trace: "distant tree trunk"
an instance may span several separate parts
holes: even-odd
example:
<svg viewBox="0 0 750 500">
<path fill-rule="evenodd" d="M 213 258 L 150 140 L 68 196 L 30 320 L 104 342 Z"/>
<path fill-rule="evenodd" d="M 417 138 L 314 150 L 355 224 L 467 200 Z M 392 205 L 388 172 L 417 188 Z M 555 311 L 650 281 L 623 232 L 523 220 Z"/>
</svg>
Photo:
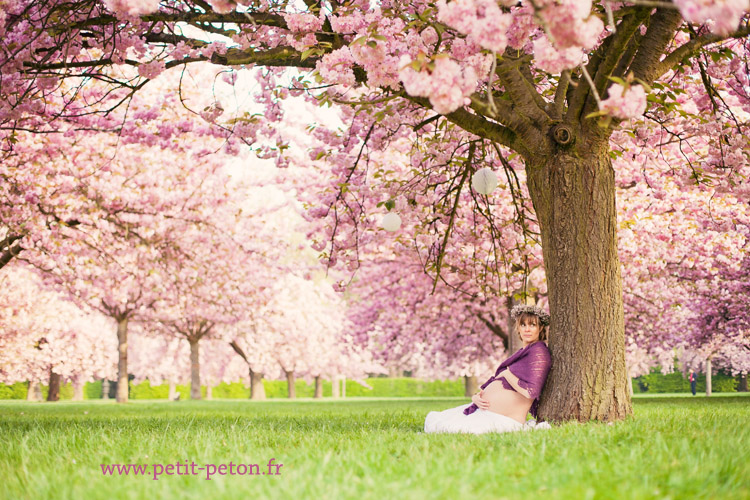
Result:
<svg viewBox="0 0 750 500">
<path fill-rule="evenodd" d="M 320 375 L 319 375 L 315 377 L 315 383 L 314 398 L 322 398 L 323 396 L 323 391 L 322 380 Z"/>
<path fill-rule="evenodd" d="M 199 348 L 199 340 L 194 340 L 188 339 L 190 347 L 190 361 L 191 377 L 190 398 L 194 400 L 200 400 L 202 396 L 201 395 L 200 363 L 199 358 L 200 349 Z"/>
<path fill-rule="evenodd" d="M 391 378 L 396 378 L 401 376 L 401 374 L 399 370 L 395 367 L 389 367 L 388 370 L 388 377 Z"/>
<path fill-rule="evenodd" d="M 479 390 L 479 386 L 478 381 L 476 376 L 464 376 L 465 388 L 465 397 L 470 397 L 474 395 Z"/>
<path fill-rule="evenodd" d="M 342 386 L 341 397 L 344 398 L 346 397 L 346 377 L 345 377 L 343 378 L 342 379 Z"/>
<path fill-rule="evenodd" d="M 617 213 L 615 203 L 615 178 L 609 154 L 608 134 L 596 130 L 584 131 L 579 130 L 579 135 L 569 149 L 555 146 L 549 156 L 532 156 L 526 163 L 528 186 L 541 231 L 541 241 L 549 294 L 551 325 L 549 344 L 552 355 L 552 367 L 541 398 L 540 417 L 550 421 L 577 420 L 615 421 L 623 419 L 633 412 L 627 382 L 621 268 L 617 250 Z"/>
<path fill-rule="evenodd" d="M 59 401 L 60 396 L 60 392 L 61 378 L 60 374 L 55 373 L 50 369 L 49 376 L 49 389 L 47 399 L 47 401 Z"/>
<path fill-rule="evenodd" d="M 333 376 L 331 380 L 332 384 L 332 398 L 336 398 L 336 399 L 340 398 L 340 393 L 339 380 L 337 376 Z"/>
<path fill-rule="evenodd" d="M 207 400 L 212 400 L 212 392 L 213 386 L 209 384 L 208 386 L 207 384 L 206 399 Z"/>
<path fill-rule="evenodd" d="M 711 361 L 709 358 L 706 362 L 706 396 L 709 397 L 712 395 L 712 368 Z"/>
<path fill-rule="evenodd" d="M 738 388 L 738 392 L 748 392 L 747 374 L 743 373 L 741 375 L 740 373 Z"/>
<path fill-rule="evenodd" d="M 116 400 L 119 404 L 128 402 L 129 391 L 128 374 L 128 370 L 127 365 L 128 361 L 127 344 L 127 337 L 128 317 L 118 320 L 117 332 L 118 336 L 118 375 Z"/>
<path fill-rule="evenodd" d="M 168 400 L 171 401 L 175 401 L 177 396 L 176 386 L 175 382 L 170 380 L 169 383 L 169 387 Z"/>
<path fill-rule="evenodd" d="M 630 377 L 628 377 L 628 387 L 629 395 L 632 397 L 634 393 L 633 383 L 633 379 Z"/>
<path fill-rule="evenodd" d="M 85 382 L 84 378 L 80 375 L 75 375 L 72 382 L 73 386 L 73 401 L 84 401 L 84 390 Z"/>
<path fill-rule="evenodd" d="M 110 394 L 110 384 L 109 380 L 105 378 L 106 379 L 102 379 L 101 392 L 101 399 L 105 399 L 106 400 L 110 399 L 109 392 Z"/>
<path fill-rule="evenodd" d="M 26 401 L 42 401 L 43 399 L 41 391 L 41 385 L 38 381 L 30 380 L 28 382 L 28 387 Z"/>
<path fill-rule="evenodd" d="M 266 400 L 266 395 L 265 390 L 263 382 L 263 373 L 255 372 L 251 369 L 249 369 L 250 381 L 250 400 Z"/>
<path fill-rule="evenodd" d="M 515 300 L 512 296 L 506 297 L 506 304 L 508 311 L 507 323 L 508 345 L 508 355 L 511 355 L 523 346 L 518 334 L 515 330 L 515 323 L 511 317 L 510 313 L 512 309 L 519 301 Z"/>
<path fill-rule="evenodd" d="M 288 399 L 295 399 L 296 397 L 295 378 L 294 371 L 288 371 L 284 370 L 287 379 L 288 391 Z"/>
</svg>

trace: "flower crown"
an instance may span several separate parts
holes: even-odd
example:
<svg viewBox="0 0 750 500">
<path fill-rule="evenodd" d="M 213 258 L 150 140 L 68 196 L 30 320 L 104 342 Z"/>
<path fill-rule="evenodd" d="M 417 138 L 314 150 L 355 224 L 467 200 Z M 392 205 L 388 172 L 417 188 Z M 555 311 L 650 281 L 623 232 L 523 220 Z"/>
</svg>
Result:
<svg viewBox="0 0 750 500">
<path fill-rule="evenodd" d="M 540 323 L 544 326 L 548 326 L 550 322 L 550 315 L 543 310 L 539 307 L 535 305 L 518 304 L 512 308 L 511 313 L 511 318 L 515 321 L 520 315 L 525 313 L 535 315 L 539 318 Z"/>
</svg>

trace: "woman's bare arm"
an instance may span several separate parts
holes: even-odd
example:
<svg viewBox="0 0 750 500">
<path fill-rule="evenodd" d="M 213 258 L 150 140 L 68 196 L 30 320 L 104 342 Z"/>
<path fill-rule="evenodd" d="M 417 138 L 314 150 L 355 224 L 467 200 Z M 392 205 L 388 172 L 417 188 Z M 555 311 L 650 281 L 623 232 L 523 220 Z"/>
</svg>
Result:
<svg viewBox="0 0 750 500">
<path fill-rule="evenodd" d="M 505 368 L 497 377 L 502 377 L 514 388 L 516 392 L 529 399 L 533 399 L 528 392 L 529 391 L 519 386 L 519 380 L 510 370 L 510 368 Z"/>
</svg>

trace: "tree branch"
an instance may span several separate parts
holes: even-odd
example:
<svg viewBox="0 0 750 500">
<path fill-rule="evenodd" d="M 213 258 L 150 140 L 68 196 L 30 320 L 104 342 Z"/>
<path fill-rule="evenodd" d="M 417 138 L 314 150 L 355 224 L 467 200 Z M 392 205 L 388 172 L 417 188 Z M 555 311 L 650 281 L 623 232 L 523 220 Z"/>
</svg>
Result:
<svg viewBox="0 0 750 500">
<path fill-rule="evenodd" d="M 649 12 L 646 8 L 627 14 L 616 30 L 595 52 L 586 68 L 594 82 L 594 88 L 602 96 L 608 79 L 624 52 L 633 35 L 643 22 L 648 18 Z M 586 108 L 591 106 L 594 101 L 590 87 L 581 82 L 576 90 L 572 101 L 569 105 L 567 116 L 568 121 L 578 120 L 585 112 Z"/>
<path fill-rule="evenodd" d="M 274 67 L 300 67 L 314 69 L 318 58 L 311 57 L 302 60 L 301 53 L 289 46 L 282 46 L 271 49 L 262 51 L 250 49 L 245 50 L 235 49 L 230 49 L 223 55 L 215 53 L 211 56 L 211 62 L 215 64 L 235 66 L 237 65 L 257 64 Z"/>
<path fill-rule="evenodd" d="M 693 39 L 679 47 L 666 56 L 661 62 L 657 64 L 653 70 L 655 79 L 661 76 L 681 62 L 684 58 L 693 54 L 699 49 L 711 44 L 716 43 L 733 38 L 743 38 L 750 35 L 750 25 L 743 27 L 739 30 L 727 36 L 718 35 L 711 33 L 707 33 Z"/>
<path fill-rule="evenodd" d="M 499 143 L 514 150 L 518 146 L 516 133 L 511 129 L 500 124 L 489 121 L 483 116 L 477 114 L 473 114 L 462 108 L 443 116 L 445 116 L 448 120 L 462 128 L 468 132 L 476 135 Z M 425 108 L 432 109 L 432 106 L 427 98 L 405 95 L 404 98 Z"/>
<path fill-rule="evenodd" d="M 502 339 L 506 351 L 509 347 L 509 337 L 507 333 L 499 326 L 485 318 L 482 314 L 478 314 L 477 317 L 496 335 Z"/>
<path fill-rule="evenodd" d="M 21 247 L 20 243 L 16 243 L 15 245 L 11 246 L 6 250 L 0 254 L 0 268 L 2 268 L 6 265 L 24 249 Z"/>
<path fill-rule="evenodd" d="M 461 191 L 470 170 L 471 163 L 473 159 L 476 147 L 476 145 L 473 141 L 470 145 L 464 170 L 457 188 L 455 199 L 451 213 L 448 226 L 446 230 L 440 252 L 438 256 L 436 267 L 436 275 L 433 284 L 432 294 L 434 294 L 440 277 L 440 273 L 444 256 L 446 251 L 449 238 L 455 219 L 460 198 Z"/>
<path fill-rule="evenodd" d="M 528 56 L 524 56 L 520 58 L 515 58 L 506 54 L 503 58 L 503 60 L 497 67 L 496 71 L 500 81 L 512 99 L 513 103 L 517 107 L 516 112 L 520 112 L 530 119 L 539 129 L 552 120 L 546 112 L 546 102 L 543 98 L 521 72 L 520 67 Z"/>
<path fill-rule="evenodd" d="M 673 9 L 657 9 L 656 13 L 652 18 L 647 31 L 629 69 L 635 76 L 648 84 L 652 83 L 658 75 L 659 61 L 669 43 L 683 20 L 679 12 Z"/>
</svg>

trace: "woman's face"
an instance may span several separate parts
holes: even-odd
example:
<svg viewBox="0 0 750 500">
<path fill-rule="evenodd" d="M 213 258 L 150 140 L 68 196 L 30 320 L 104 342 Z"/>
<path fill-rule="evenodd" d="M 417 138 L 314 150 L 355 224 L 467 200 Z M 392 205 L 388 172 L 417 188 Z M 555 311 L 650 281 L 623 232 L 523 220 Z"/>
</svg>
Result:
<svg viewBox="0 0 750 500">
<path fill-rule="evenodd" d="M 524 345 L 528 345 L 539 340 L 539 336 L 541 328 L 539 324 L 531 318 L 522 318 L 519 323 L 519 332 L 522 339 Z"/>
</svg>

